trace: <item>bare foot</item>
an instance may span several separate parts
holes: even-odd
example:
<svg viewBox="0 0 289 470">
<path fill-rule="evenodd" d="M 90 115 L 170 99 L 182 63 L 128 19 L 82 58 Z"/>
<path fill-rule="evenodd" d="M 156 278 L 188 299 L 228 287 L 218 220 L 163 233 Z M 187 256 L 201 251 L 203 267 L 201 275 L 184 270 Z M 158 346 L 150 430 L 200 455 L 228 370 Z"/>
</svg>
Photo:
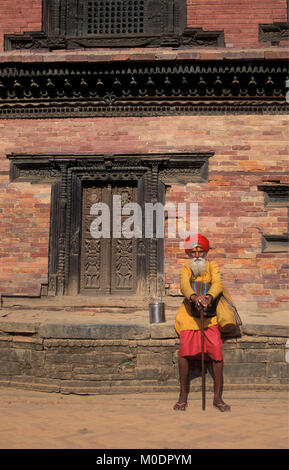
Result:
<svg viewBox="0 0 289 470">
<path fill-rule="evenodd" d="M 174 405 L 173 409 L 176 410 L 181 411 L 185 411 L 187 407 L 187 402 L 178 402 Z"/>
<path fill-rule="evenodd" d="M 214 408 L 215 407 L 221 412 L 231 411 L 231 407 L 222 400 L 223 399 L 217 398 L 219 399 L 214 399 L 213 404 Z"/>
<path fill-rule="evenodd" d="M 173 409 L 179 411 L 185 411 L 187 407 L 187 395 L 181 393 L 179 397 L 179 398 L 178 402 L 174 405 Z"/>
</svg>

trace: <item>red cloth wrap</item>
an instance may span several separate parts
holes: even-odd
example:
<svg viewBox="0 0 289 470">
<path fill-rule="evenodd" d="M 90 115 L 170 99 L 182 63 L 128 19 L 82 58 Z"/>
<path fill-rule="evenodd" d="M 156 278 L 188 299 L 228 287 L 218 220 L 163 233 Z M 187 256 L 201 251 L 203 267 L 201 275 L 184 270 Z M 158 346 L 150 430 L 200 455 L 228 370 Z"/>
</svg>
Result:
<svg viewBox="0 0 289 470">
<path fill-rule="evenodd" d="M 191 249 L 191 245 L 195 242 L 199 244 L 203 249 L 206 252 L 208 252 L 210 246 L 209 244 L 209 240 L 204 236 L 200 234 L 196 234 L 198 235 L 192 235 L 186 238 L 185 241 L 184 245 L 186 254 L 189 256 L 189 250 Z"/>
<path fill-rule="evenodd" d="M 184 330 L 180 332 L 180 338 L 179 355 L 180 357 L 187 356 L 197 356 L 193 359 L 201 359 L 201 330 Z M 211 359 L 217 361 L 223 361 L 222 344 L 221 335 L 218 326 L 212 326 L 204 329 L 204 345 L 205 359 Z"/>
</svg>

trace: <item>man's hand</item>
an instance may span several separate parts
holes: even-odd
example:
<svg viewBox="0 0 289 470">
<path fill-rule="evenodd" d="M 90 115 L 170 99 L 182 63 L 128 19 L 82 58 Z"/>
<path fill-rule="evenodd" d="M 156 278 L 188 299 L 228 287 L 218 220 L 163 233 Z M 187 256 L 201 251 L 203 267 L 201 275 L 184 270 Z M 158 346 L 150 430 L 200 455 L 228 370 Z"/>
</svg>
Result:
<svg viewBox="0 0 289 470">
<path fill-rule="evenodd" d="M 212 303 L 213 299 L 212 295 L 209 294 L 205 296 L 202 296 L 202 298 L 201 302 L 203 306 L 203 307 L 207 307 L 208 306 Z"/>
<path fill-rule="evenodd" d="M 202 296 L 198 296 L 194 294 L 194 295 L 191 296 L 191 301 L 195 303 L 196 307 L 199 309 L 204 308 L 208 306 L 212 303 L 213 297 L 209 294 L 205 296 L 201 295 Z"/>
</svg>

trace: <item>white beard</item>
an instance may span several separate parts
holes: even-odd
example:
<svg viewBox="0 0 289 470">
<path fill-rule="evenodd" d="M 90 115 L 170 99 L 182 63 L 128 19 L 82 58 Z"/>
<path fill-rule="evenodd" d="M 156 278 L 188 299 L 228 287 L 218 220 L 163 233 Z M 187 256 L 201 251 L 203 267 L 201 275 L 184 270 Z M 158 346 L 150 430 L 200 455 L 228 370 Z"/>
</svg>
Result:
<svg viewBox="0 0 289 470">
<path fill-rule="evenodd" d="M 206 258 L 205 256 L 202 258 L 191 258 L 190 261 L 190 267 L 195 278 L 199 276 L 202 276 L 206 270 Z"/>
</svg>

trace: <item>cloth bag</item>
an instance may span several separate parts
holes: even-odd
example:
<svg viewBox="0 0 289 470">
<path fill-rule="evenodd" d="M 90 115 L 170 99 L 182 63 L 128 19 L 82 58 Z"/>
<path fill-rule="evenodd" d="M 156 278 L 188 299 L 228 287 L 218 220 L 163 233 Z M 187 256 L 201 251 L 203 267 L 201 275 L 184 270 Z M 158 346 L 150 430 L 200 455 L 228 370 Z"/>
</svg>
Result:
<svg viewBox="0 0 289 470">
<path fill-rule="evenodd" d="M 233 330 L 237 326 L 242 325 L 242 321 L 226 287 L 223 285 L 223 290 L 221 294 L 215 299 L 216 303 L 216 314 L 218 322 L 218 325 L 221 331 L 225 333 L 228 333 Z"/>
</svg>

